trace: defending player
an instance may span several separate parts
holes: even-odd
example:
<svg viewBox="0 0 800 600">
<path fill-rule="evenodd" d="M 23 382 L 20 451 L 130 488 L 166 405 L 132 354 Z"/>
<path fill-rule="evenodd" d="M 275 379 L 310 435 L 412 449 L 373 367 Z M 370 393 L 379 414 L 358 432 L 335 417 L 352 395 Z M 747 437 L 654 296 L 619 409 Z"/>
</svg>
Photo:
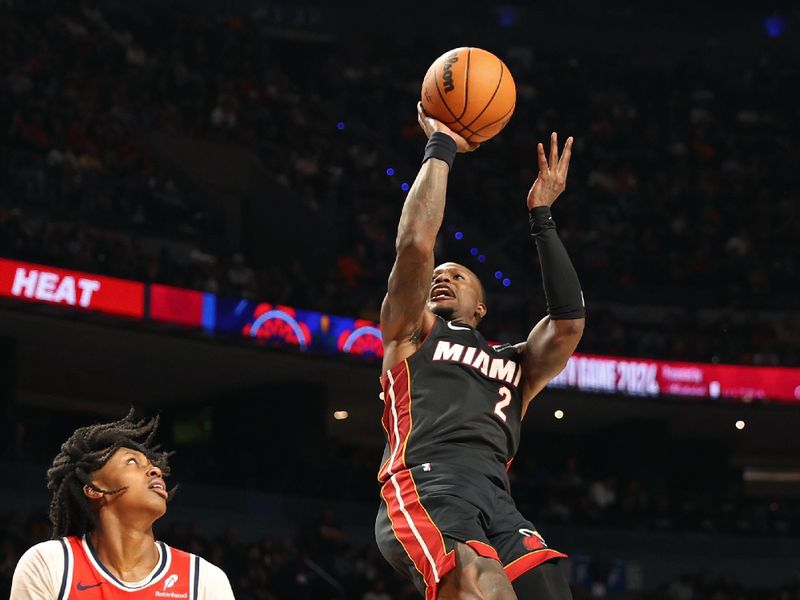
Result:
<svg viewBox="0 0 800 600">
<path fill-rule="evenodd" d="M 565 188 L 573 140 L 569 138 L 559 160 L 556 134 L 552 133 L 549 160 L 541 143 L 537 147 L 539 174 L 527 197 L 531 229 L 539 254 L 549 314 L 534 327 L 525 343 L 490 347 L 476 328 L 487 312 L 482 285 L 474 273 L 457 263 L 445 263 L 434 268 L 434 243 L 443 219 L 448 174 L 456 153 L 475 150 L 462 138 L 418 108 L 418 120 L 429 139 L 421 168 L 402 208 L 396 243 L 397 253 L 381 312 L 384 352 L 382 384 L 385 407 L 382 420 L 388 440 L 379 474 L 382 502 L 376 522 L 376 539 L 383 555 L 398 571 L 411 577 L 426 599 L 571 599 L 568 584 L 556 562 L 565 555 L 548 547 L 533 525 L 518 512 L 512 499 L 506 468 L 518 448 L 521 420 L 529 403 L 562 368 L 582 337 L 585 313 L 579 281 L 550 216 L 550 207 Z"/>
<path fill-rule="evenodd" d="M 232 600 L 234 596 L 225 573 L 200 557 L 175 549 L 155 539 L 152 528 L 155 521 L 165 514 L 170 496 L 163 477 L 168 475 L 167 453 L 152 445 L 159 419 L 135 421 L 132 412 L 119 421 L 80 428 L 63 444 L 48 473 L 48 487 L 53 493 L 50 510 L 54 539 L 34 545 L 21 558 L 14 572 L 11 593 L 11 600 L 60 600 L 71 598 L 82 600 L 144 599 L 163 598 L 194 600 Z"/>
</svg>

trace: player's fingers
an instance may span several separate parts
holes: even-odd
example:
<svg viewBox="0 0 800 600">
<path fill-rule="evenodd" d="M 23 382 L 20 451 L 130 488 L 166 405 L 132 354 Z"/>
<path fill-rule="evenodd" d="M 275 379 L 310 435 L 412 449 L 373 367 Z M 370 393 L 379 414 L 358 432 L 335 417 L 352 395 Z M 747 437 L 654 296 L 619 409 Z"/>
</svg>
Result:
<svg viewBox="0 0 800 600">
<path fill-rule="evenodd" d="M 562 155 L 559 161 L 559 174 L 566 179 L 568 173 L 574 139 L 571 135 L 566 141 Z"/>
<path fill-rule="evenodd" d="M 537 143 L 537 150 L 538 168 L 540 173 L 548 173 L 548 166 L 547 161 L 545 155 L 544 147 L 542 143 Z"/>
<path fill-rule="evenodd" d="M 558 163 L 558 152 L 557 133 L 553 131 L 551 135 L 550 146 L 550 170 L 556 170 Z"/>
<path fill-rule="evenodd" d="M 427 136 L 430 136 L 430 128 L 428 120 L 430 118 L 425 114 L 421 102 L 417 104 L 418 119 L 418 123 L 423 131 Z"/>
</svg>

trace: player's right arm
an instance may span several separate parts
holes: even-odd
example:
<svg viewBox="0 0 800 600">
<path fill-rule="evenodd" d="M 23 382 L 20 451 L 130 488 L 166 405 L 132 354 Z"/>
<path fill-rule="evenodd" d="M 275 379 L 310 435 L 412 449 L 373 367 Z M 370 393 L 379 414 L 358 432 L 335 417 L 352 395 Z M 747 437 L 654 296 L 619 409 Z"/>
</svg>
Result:
<svg viewBox="0 0 800 600">
<path fill-rule="evenodd" d="M 59 590 L 64 571 L 64 553 L 62 543 L 56 539 L 34 545 L 26 551 L 20 559 L 14 571 L 11 588 L 10 598 L 14 600 L 56 600 Z"/>
<path fill-rule="evenodd" d="M 396 258 L 389 277 L 387 293 L 381 307 L 381 326 L 384 350 L 383 366 L 385 371 L 412 354 L 433 326 L 435 317 L 426 307 L 434 266 L 434 248 L 437 235 L 443 221 L 449 166 L 443 159 L 429 158 L 423 164 L 406 198 L 401 214 L 396 241 Z M 471 145 L 440 122 L 426 115 L 418 103 L 418 122 L 429 139 L 436 131 L 448 135 L 455 141 L 458 153 L 475 150 L 478 145 Z"/>
</svg>

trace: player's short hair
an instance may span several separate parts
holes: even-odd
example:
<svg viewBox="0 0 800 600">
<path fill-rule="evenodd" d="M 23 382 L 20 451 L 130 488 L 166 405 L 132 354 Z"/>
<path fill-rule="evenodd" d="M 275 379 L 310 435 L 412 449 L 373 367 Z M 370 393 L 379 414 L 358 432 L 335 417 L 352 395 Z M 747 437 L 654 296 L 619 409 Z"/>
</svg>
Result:
<svg viewBox="0 0 800 600">
<path fill-rule="evenodd" d="M 471 273 L 474 279 L 477 281 L 479 289 L 480 295 L 480 301 L 486 303 L 486 290 L 484 285 L 480 277 L 471 269 L 465 265 L 458 263 L 453 262 L 452 264 L 455 264 Z"/>
<path fill-rule="evenodd" d="M 152 463 L 160 468 L 164 476 L 169 475 L 168 458 L 172 453 L 161 451 L 159 445 L 152 445 L 159 421 L 159 416 L 150 419 L 135 420 L 133 408 L 125 417 L 117 421 L 78 428 L 62 445 L 47 473 L 47 486 L 52 492 L 49 515 L 53 529 L 52 538 L 73 535 L 81 535 L 93 531 L 96 525 L 96 514 L 83 490 L 85 485 L 102 494 L 115 494 L 127 489 L 102 490 L 91 482 L 91 473 L 103 467 L 115 452 L 122 447 L 141 451 Z M 174 488 L 169 495 L 171 499 Z"/>
</svg>

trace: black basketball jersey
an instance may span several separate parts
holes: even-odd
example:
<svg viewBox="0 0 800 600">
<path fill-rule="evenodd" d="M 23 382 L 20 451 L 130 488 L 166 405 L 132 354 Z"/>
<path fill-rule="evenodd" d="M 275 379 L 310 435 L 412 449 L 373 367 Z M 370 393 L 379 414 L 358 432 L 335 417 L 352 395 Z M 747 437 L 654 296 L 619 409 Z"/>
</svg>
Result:
<svg viewBox="0 0 800 600">
<path fill-rule="evenodd" d="M 388 440 L 378 478 L 383 483 L 395 473 L 404 469 L 433 462 L 467 466 L 484 474 L 503 487 L 509 488 L 506 469 L 517 450 L 520 437 L 522 398 L 520 384 L 522 376 L 521 354 L 512 345 L 490 346 L 480 332 L 467 325 L 437 317 L 430 333 L 421 346 L 413 355 L 388 370 L 381 378 L 384 406 L 382 422 Z"/>
</svg>

